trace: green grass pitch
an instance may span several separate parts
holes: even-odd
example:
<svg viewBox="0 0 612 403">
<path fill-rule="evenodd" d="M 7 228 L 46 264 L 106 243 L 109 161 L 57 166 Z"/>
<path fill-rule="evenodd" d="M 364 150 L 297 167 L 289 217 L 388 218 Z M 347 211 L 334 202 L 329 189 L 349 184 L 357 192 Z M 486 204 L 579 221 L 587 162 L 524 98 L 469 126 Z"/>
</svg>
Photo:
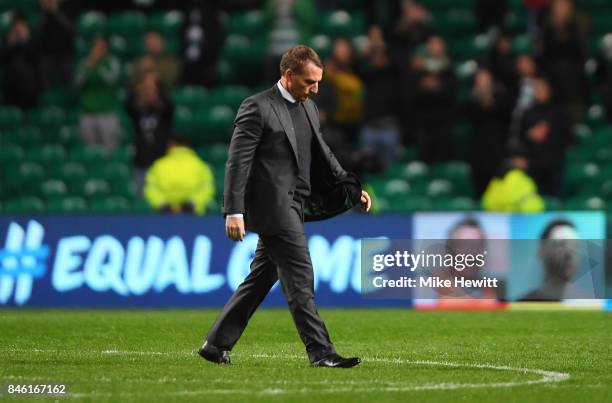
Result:
<svg viewBox="0 0 612 403">
<path fill-rule="evenodd" d="M 68 396 L 54 398 L 58 401 L 129 402 L 173 401 L 302 402 L 458 402 L 612 402 L 612 319 L 609 313 L 586 311 L 425 312 L 395 309 L 381 310 L 320 310 L 340 354 L 362 356 L 363 364 L 351 369 L 310 368 L 288 310 L 259 310 L 232 353 L 233 365 L 216 367 L 195 355 L 204 333 L 216 316 L 217 310 L 20 310 L 2 309 L 0 313 L 0 400 L 28 401 L 49 401 L 51 397 L 7 396 L 8 384 L 67 384 Z"/>
</svg>

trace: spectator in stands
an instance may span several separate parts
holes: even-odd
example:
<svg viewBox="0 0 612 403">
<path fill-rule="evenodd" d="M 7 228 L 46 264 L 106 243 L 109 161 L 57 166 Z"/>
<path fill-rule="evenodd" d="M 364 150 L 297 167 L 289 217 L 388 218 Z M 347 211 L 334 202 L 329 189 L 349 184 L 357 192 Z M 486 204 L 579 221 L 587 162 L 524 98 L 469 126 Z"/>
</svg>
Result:
<svg viewBox="0 0 612 403">
<path fill-rule="evenodd" d="M 145 53 L 134 61 L 133 66 L 132 85 L 140 83 L 145 75 L 150 72 L 155 72 L 163 89 L 167 92 L 171 91 L 177 82 L 180 71 L 180 63 L 177 57 L 165 51 L 165 39 L 159 31 L 151 30 L 145 34 L 144 40 L 145 48 Z"/>
<path fill-rule="evenodd" d="M 570 123 L 562 107 L 552 102 L 551 86 L 544 78 L 537 78 L 534 82 L 534 91 L 535 105 L 525 112 L 521 122 L 519 140 L 519 149 L 513 150 L 515 164 L 526 171 L 536 181 L 540 193 L 547 196 L 560 196 L 563 189 L 562 183 L 564 168 L 564 160 L 566 149 L 570 145 L 572 132 Z"/>
<path fill-rule="evenodd" d="M 360 135 L 360 142 L 361 148 L 371 149 L 381 160 L 383 169 L 396 159 L 400 140 L 400 132 L 397 118 L 399 102 L 399 95 L 397 86 L 398 74 L 389 61 L 385 44 L 382 40 L 382 35 L 373 34 L 373 39 L 370 40 L 368 48 L 368 67 L 362 72 L 365 94 L 364 120 Z M 376 27 L 370 30 L 378 30 Z"/>
<path fill-rule="evenodd" d="M 126 102 L 126 110 L 130 117 L 134 128 L 135 164 L 135 180 L 138 193 L 142 191 L 146 169 L 156 160 L 163 155 L 171 133 L 173 110 L 173 105 L 171 101 L 160 88 L 156 72 L 152 71 L 145 74 L 130 94 Z"/>
<path fill-rule="evenodd" d="M 534 84 L 537 73 L 537 68 L 534 59 L 529 55 L 521 55 L 516 60 L 515 66 L 517 77 L 517 85 L 512 92 L 512 96 L 516 101 L 513 109 L 509 135 L 509 147 L 514 150 L 520 142 L 520 128 L 522 119 L 524 112 L 533 106 L 535 102 L 534 91 Z"/>
<path fill-rule="evenodd" d="M 179 138 L 175 137 L 169 143 L 166 155 L 156 161 L 147 173 L 144 193 L 147 200 L 158 211 L 174 213 L 194 213 L 200 215 L 204 214 L 208 205 L 214 196 L 214 181 L 212 172 L 208 165 L 200 159 L 196 153 Z"/>
<path fill-rule="evenodd" d="M 108 46 L 106 40 L 102 37 L 96 37 L 93 41 L 89 54 L 77 66 L 75 78 L 76 85 L 80 88 L 81 98 L 81 114 L 79 126 L 81 136 L 86 144 L 99 145 L 109 150 L 116 148 L 119 143 L 120 127 L 116 111 L 119 105 L 116 94 L 120 76 L 120 62 L 108 52 Z"/>
<path fill-rule="evenodd" d="M 496 82 L 491 72 L 485 69 L 480 69 L 475 75 L 472 92 L 466 106 L 467 115 L 473 128 L 474 135 L 471 148 L 473 155 L 471 162 L 475 188 L 478 195 L 483 193 L 487 185 L 499 168 L 501 162 L 505 156 L 508 137 L 508 132 L 511 110 L 511 103 L 506 89 L 503 85 Z"/>
<path fill-rule="evenodd" d="M 329 117 L 330 125 L 343 133 L 353 144 L 356 141 L 358 125 L 363 117 L 363 83 L 353 69 L 354 58 L 353 53 L 353 49 L 350 43 L 347 39 L 340 38 L 335 41 L 333 47 L 331 57 L 325 62 L 325 74 L 324 79 L 336 94 L 338 103 L 335 113 Z"/>
<path fill-rule="evenodd" d="M 540 30 L 539 28 L 542 22 L 543 17 L 547 8 L 549 4 L 550 0 L 523 0 L 523 2 L 528 14 L 528 33 L 534 38 L 536 38 Z"/>
<path fill-rule="evenodd" d="M 184 25 L 181 33 L 182 73 L 181 81 L 186 84 L 193 85 L 211 85 L 217 82 L 217 68 L 218 60 L 224 40 L 223 30 L 221 23 L 221 0 L 192 0 L 186 8 Z"/>
<path fill-rule="evenodd" d="M 567 107 L 572 119 L 572 123 L 578 123 L 582 120 L 584 105 L 586 98 L 586 79 L 584 73 L 584 64 L 587 58 L 587 50 L 584 33 L 579 21 L 575 8 L 571 0 L 551 0 L 550 10 L 546 18 L 542 29 L 540 43 L 540 63 L 543 72 L 548 78 L 555 91 L 555 98 Z"/>
<path fill-rule="evenodd" d="M 604 38 L 602 42 L 601 50 L 597 58 L 597 65 L 596 74 L 597 86 L 602 95 L 604 107 L 606 114 L 607 120 L 612 123 L 612 34 L 607 34 Z"/>
<path fill-rule="evenodd" d="M 455 117 L 456 79 L 444 40 L 438 36 L 432 36 L 428 40 L 425 48 L 416 54 L 411 63 L 411 68 L 404 80 L 403 94 L 410 94 L 414 97 L 412 103 L 403 105 L 404 109 L 408 106 L 412 110 L 415 121 L 416 135 L 415 139 L 418 150 L 418 156 L 420 160 L 429 163 L 448 160 L 451 156 L 450 151 L 452 147 L 452 133 Z"/>
<path fill-rule="evenodd" d="M 516 86 L 517 76 L 515 66 L 516 57 L 512 49 L 511 38 L 506 34 L 501 33 L 494 35 L 493 45 L 488 53 L 485 64 L 496 80 L 502 83 L 508 91 L 513 91 Z"/>
<path fill-rule="evenodd" d="M 503 28 L 505 19 L 508 9 L 507 4 L 507 0 L 477 0 L 476 5 L 475 12 L 478 23 L 479 32 L 484 32 L 491 28 L 495 29 L 499 31 Z"/>
<path fill-rule="evenodd" d="M 44 71 L 45 85 L 47 88 L 55 86 L 62 86 L 70 84 L 73 76 L 75 27 L 73 22 L 64 11 L 60 8 L 58 0 L 41 0 L 41 15 L 39 24 L 40 28 L 40 49 Z"/>
<path fill-rule="evenodd" d="M 4 103 L 22 108 L 29 108 L 36 105 L 43 86 L 43 77 L 40 59 L 31 32 L 29 24 L 25 16 L 17 14 L 13 18 L 7 34 L 0 45 L 0 60 L 3 69 L 2 86 Z"/>
<path fill-rule="evenodd" d="M 409 64 L 413 52 L 417 47 L 425 42 L 433 33 L 430 21 L 430 15 L 427 9 L 423 6 L 411 0 L 400 0 L 400 12 L 395 23 L 388 32 L 385 32 L 386 40 L 389 45 L 389 55 L 393 64 L 399 67 Z"/>
</svg>

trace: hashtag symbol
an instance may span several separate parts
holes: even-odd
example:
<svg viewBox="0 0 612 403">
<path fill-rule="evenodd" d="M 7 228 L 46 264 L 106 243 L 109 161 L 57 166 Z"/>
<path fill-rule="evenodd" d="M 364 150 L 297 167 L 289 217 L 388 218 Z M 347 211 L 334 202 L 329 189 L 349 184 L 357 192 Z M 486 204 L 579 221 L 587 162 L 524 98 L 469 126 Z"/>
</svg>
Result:
<svg viewBox="0 0 612 403">
<path fill-rule="evenodd" d="M 42 244 L 45 228 L 39 223 L 31 219 L 27 226 L 27 230 L 15 222 L 11 222 L 8 228 L 4 249 L 0 249 L 0 304 L 6 304 L 9 300 L 13 291 L 16 305 L 21 305 L 28 301 L 31 295 L 33 282 L 34 279 L 43 277 L 47 269 L 46 260 L 49 255 L 49 247 Z"/>
</svg>

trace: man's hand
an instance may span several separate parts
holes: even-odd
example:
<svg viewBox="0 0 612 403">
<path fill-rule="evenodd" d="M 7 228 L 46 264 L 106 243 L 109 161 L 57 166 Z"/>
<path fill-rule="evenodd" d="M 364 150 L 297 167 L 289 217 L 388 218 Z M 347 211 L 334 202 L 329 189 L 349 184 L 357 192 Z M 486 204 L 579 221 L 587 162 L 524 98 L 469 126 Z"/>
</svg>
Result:
<svg viewBox="0 0 612 403">
<path fill-rule="evenodd" d="M 361 199 L 362 211 L 367 212 L 370 210 L 371 206 L 371 199 L 369 195 L 366 191 L 362 190 L 361 197 Z"/>
<path fill-rule="evenodd" d="M 245 235 L 244 219 L 241 217 L 231 217 L 227 216 L 226 219 L 226 235 L 234 241 L 241 241 L 244 239 Z"/>
</svg>

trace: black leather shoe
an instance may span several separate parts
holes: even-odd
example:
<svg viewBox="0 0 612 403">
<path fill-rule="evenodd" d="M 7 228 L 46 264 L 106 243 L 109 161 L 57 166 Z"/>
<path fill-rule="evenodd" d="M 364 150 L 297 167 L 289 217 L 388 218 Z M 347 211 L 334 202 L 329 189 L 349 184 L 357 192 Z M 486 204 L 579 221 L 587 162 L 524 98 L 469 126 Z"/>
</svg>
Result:
<svg viewBox="0 0 612 403">
<path fill-rule="evenodd" d="M 207 360 L 217 364 L 230 364 L 231 362 L 230 356 L 228 350 L 223 350 L 205 341 L 199 350 L 198 353 L 200 356 Z"/>
<path fill-rule="evenodd" d="M 312 367 L 318 367 L 341 368 L 349 368 L 357 365 L 361 363 L 361 359 L 357 357 L 352 357 L 346 358 L 342 357 L 337 354 L 332 354 L 327 356 L 320 360 L 316 361 L 312 363 Z"/>
</svg>

